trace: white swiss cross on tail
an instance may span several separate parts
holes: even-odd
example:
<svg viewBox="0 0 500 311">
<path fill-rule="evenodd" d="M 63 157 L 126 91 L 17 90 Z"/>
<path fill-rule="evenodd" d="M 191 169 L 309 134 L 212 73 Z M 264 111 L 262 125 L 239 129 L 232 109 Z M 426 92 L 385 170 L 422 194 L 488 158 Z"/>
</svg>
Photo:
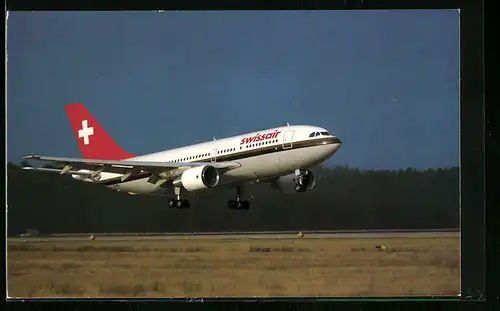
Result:
<svg viewBox="0 0 500 311">
<path fill-rule="evenodd" d="M 83 120 L 82 123 L 82 129 L 78 130 L 78 137 L 81 138 L 83 137 L 84 141 L 84 144 L 87 145 L 89 144 L 89 137 L 94 134 L 94 127 L 88 127 L 88 120 Z"/>
</svg>

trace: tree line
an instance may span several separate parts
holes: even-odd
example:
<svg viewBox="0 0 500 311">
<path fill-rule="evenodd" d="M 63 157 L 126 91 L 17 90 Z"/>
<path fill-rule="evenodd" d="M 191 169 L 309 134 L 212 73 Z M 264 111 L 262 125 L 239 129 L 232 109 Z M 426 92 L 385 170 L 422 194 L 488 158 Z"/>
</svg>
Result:
<svg viewBox="0 0 500 311">
<path fill-rule="evenodd" d="M 191 193 L 186 196 L 191 202 L 191 209 L 169 209 L 166 197 L 130 195 L 112 191 L 101 186 L 77 181 L 70 177 L 57 174 L 22 170 L 20 165 L 9 163 L 7 169 L 8 235 L 17 235 L 29 228 L 36 228 L 42 233 L 135 232 L 186 232 L 294 230 L 402 229 L 446 229 L 459 227 L 459 167 L 416 171 L 417 169 L 364 171 L 344 166 L 332 168 L 321 166 L 313 170 L 317 178 L 316 186 L 312 191 L 285 195 L 274 190 L 267 184 L 255 184 L 250 186 L 246 192 L 253 197 L 249 211 L 228 210 L 226 201 L 235 198 L 235 190 L 220 188 Z"/>
</svg>

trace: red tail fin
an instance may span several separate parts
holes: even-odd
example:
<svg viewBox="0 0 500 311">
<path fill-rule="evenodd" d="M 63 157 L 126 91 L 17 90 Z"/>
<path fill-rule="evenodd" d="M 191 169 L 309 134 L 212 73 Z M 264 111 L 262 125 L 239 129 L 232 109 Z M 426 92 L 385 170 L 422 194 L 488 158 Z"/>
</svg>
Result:
<svg viewBox="0 0 500 311">
<path fill-rule="evenodd" d="M 64 106 L 71 124 L 75 136 L 78 142 L 80 150 L 84 158 L 88 159 L 109 160 L 121 160 L 134 157 L 134 155 L 128 153 L 121 148 L 101 126 L 98 122 L 83 105 L 79 103 L 77 103 Z"/>
</svg>

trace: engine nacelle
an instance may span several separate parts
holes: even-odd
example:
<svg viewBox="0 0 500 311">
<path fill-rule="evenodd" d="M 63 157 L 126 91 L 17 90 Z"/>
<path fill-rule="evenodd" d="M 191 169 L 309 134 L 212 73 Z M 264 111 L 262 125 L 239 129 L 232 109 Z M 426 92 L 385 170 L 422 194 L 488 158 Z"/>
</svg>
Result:
<svg viewBox="0 0 500 311">
<path fill-rule="evenodd" d="M 302 192 L 313 189 L 316 183 L 316 179 L 313 173 L 309 169 L 303 177 L 303 183 L 301 188 L 297 187 L 298 183 L 298 178 L 295 174 L 291 174 L 284 176 L 282 176 L 273 181 L 271 185 L 274 189 L 279 191 L 283 193 L 287 193 Z"/>
<path fill-rule="evenodd" d="M 194 191 L 208 188 L 212 188 L 218 185 L 220 177 L 218 169 L 210 165 L 206 165 L 202 166 L 191 168 L 183 172 L 181 176 L 172 183 L 176 186 L 181 186 L 189 191 Z"/>
</svg>

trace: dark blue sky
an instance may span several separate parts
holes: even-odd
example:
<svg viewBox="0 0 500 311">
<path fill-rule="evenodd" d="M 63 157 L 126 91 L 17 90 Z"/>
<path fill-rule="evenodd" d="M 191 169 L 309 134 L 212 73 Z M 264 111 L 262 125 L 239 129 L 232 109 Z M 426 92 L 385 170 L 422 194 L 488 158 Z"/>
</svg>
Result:
<svg viewBox="0 0 500 311">
<path fill-rule="evenodd" d="M 446 167 L 459 165 L 459 16 L 457 11 L 271 12 L 222 12 L 168 12 L 164 13 L 84 12 L 16 12 L 10 14 L 8 22 L 8 161 L 19 162 L 22 155 L 33 153 L 48 155 L 81 157 L 63 106 L 75 102 L 83 103 L 120 145 L 129 152 L 139 155 L 194 143 L 285 124 L 309 124 L 325 127 L 344 141 L 342 147 L 328 163 L 368 169 Z"/>
</svg>

